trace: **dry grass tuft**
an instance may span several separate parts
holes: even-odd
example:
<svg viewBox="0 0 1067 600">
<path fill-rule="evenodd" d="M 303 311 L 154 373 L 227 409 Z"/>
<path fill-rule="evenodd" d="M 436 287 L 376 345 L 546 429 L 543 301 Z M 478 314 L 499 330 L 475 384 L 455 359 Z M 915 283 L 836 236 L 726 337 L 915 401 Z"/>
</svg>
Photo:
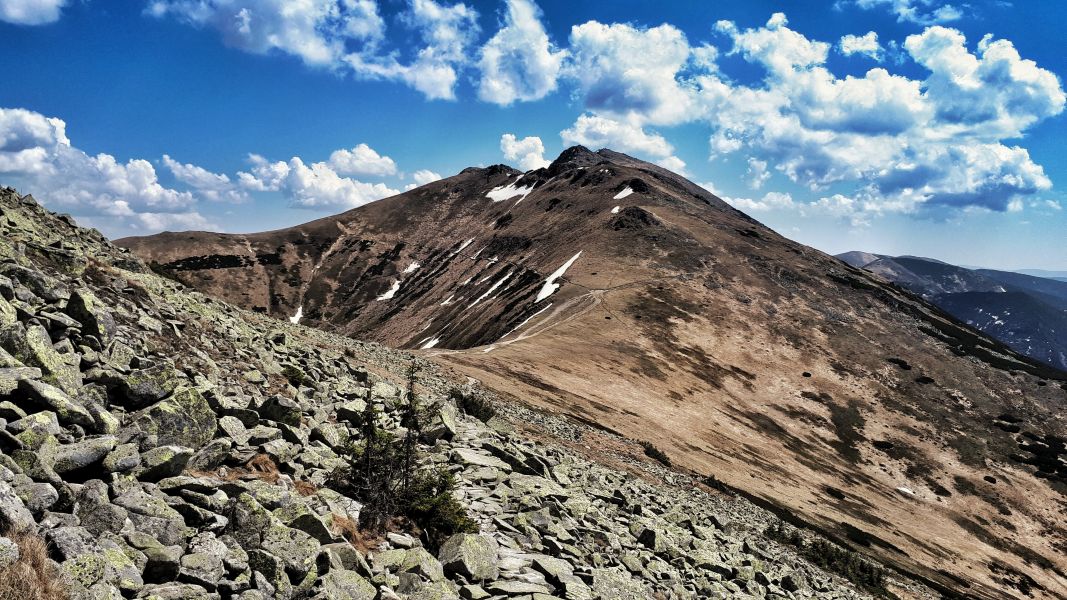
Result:
<svg viewBox="0 0 1067 600">
<path fill-rule="evenodd" d="M 278 466 L 271 457 L 265 454 L 258 454 L 249 461 L 246 466 L 253 475 L 257 478 L 272 484 L 277 483 L 280 473 Z"/>
<path fill-rule="evenodd" d="M 335 531 L 343 536 L 349 543 L 353 547 L 360 553 L 365 556 L 376 550 L 383 539 L 383 536 L 369 530 L 361 530 L 357 522 L 346 517 L 333 513 L 332 516 L 332 524 Z"/>
<path fill-rule="evenodd" d="M 294 483 L 294 490 L 300 495 L 305 497 L 313 495 L 318 491 L 318 487 L 308 481 L 300 480 L 296 480 Z"/>
<path fill-rule="evenodd" d="M 70 595 L 57 570 L 48 559 L 47 546 L 43 539 L 34 532 L 25 531 L 15 532 L 10 531 L 3 534 L 18 545 L 20 556 L 16 562 L 0 571 L 0 600 L 70 600 Z"/>
<path fill-rule="evenodd" d="M 271 484 L 277 484 L 281 473 L 276 463 L 267 454 L 258 454 L 246 463 L 244 467 L 221 467 L 216 471 L 202 471 L 192 470 L 187 472 L 193 476 L 211 478 L 229 482 L 241 480 L 261 480 Z"/>
</svg>

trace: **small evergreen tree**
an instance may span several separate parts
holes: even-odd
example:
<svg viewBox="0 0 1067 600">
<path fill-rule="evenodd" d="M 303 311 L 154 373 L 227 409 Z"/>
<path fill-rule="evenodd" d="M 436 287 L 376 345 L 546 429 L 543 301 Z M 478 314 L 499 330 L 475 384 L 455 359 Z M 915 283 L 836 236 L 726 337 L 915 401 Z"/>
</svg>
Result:
<svg viewBox="0 0 1067 600">
<path fill-rule="evenodd" d="M 414 364 L 409 368 L 408 381 L 401 413 L 402 437 L 378 427 L 379 414 L 372 403 L 368 403 L 357 424 L 360 436 L 350 440 L 347 446 L 347 466 L 334 471 L 329 478 L 328 486 L 363 503 L 358 526 L 362 530 L 380 534 L 397 518 L 406 519 L 434 547 L 454 533 L 477 532 L 477 526 L 454 496 L 455 480 L 451 473 L 442 468 L 424 466 L 417 443 L 426 419 L 425 411 L 420 407 L 416 395 L 417 368 Z"/>
</svg>

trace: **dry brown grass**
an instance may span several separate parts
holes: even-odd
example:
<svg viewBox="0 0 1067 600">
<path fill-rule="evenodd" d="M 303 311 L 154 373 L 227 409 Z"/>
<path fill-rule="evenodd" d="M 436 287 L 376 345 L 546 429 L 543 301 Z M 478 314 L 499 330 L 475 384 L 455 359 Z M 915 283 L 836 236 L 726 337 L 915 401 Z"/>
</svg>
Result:
<svg viewBox="0 0 1067 600">
<path fill-rule="evenodd" d="M 9 532 L 3 534 L 14 541 L 19 547 L 20 557 L 14 564 L 0 570 L 0 600 L 69 600 L 70 596 L 58 572 L 49 560 L 45 541 L 33 532 Z"/>
<path fill-rule="evenodd" d="M 187 472 L 193 476 L 211 478 L 229 482 L 241 480 L 250 480 L 257 479 L 272 484 L 276 484 L 280 476 L 280 471 L 276 463 L 267 454 L 258 454 L 246 463 L 244 467 L 221 467 L 215 471 L 204 471 L 192 470 Z"/>
<path fill-rule="evenodd" d="M 341 534 L 357 551 L 366 556 L 376 545 L 379 538 L 368 532 L 361 531 L 356 521 L 334 513 L 332 516 L 332 525 L 336 533 Z"/>
<path fill-rule="evenodd" d="M 315 494 L 318 490 L 317 486 L 307 481 L 301 480 L 295 480 L 294 485 L 295 491 L 302 496 L 310 496 Z"/>
</svg>

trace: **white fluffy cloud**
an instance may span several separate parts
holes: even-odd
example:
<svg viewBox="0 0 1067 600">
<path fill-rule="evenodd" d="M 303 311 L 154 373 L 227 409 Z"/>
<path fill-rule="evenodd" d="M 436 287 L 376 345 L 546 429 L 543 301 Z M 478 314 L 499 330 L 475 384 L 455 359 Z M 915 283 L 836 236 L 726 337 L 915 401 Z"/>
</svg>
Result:
<svg viewBox="0 0 1067 600">
<path fill-rule="evenodd" d="M 307 164 L 299 157 L 294 157 L 287 161 L 270 162 L 264 157 L 252 154 L 249 158 L 252 165 L 251 172 L 240 172 L 237 179 L 246 190 L 280 192 L 290 201 L 292 207 L 328 210 L 341 210 L 354 208 L 382 198 L 401 193 L 383 183 L 368 183 L 339 175 L 329 164 L 322 162 Z"/>
<path fill-rule="evenodd" d="M 350 73 L 358 78 L 391 80 L 405 83 L 432 99 L 452 99 L 460 67 L 470 62 L 470 48 L 478 33 L 477 12 L 463 3 L 448 5 L 431 0 L 410 0 L 399 21 L 417 33 L 421 42 L 407 59 L 402 58 L 399 51 L 385 49 L 387 27 L 374 0 L 153 0 L 145 12 L 159 18 L 172 17 L 189 24 L 218 30 L 228 45 L 252 53 L 280 52 L 297 57 L 309 65 Z"/>
<path fill-rule="evenodd" d="M 637 125 L 597 115 L 586 114 L 580 116 L 572 127 L 560 132 L 564 142 L 583 145 L 595 149 L 607 147 L 618 151 L 635 153 L 659 158 L 668 156 L 674 151 L 672 146 L 662 135 L 647 132 Z"/>
<path fill-rule="evenodd" d="M 412 175 L 412 181 L 418 186 L 425 185 L 442 179 L 441 175 L 433 171 L 425 169 L 415 171 Z"/>
<path fill-rule="evenodd" d="M 710 118 L 712 155 L 743 153 L 750 159 L 766 162 L 795 182 L 814 190 L 843 185 L 853 185 L 853 209 L 870 213 L 976 207 L 1004 211 L 1016 205 L 1018 198 L 1048 189 L 1052 183 L 1023 147 L 1005 144 L 1035 124 L 1063 111 L 1065 96 L 1056 76 L 1022 57 L 1007 40 L 983 39 L 972 53 L 960 32 L 936 25 L 907 38 L 903 46 L 913 60 L 930 71 L 925 80 L 913 80 L 876 67 L 861 77 L 837 77 L 825 66 L 828 45 L 789 29 L 785 18 L 775 14 L 765 27 L 742 30 L 727 21 L 716 26 L 734 42 L 729 51 L 765 68 L 767 77 L 757 85 L 738 85 L 711 72 L 698 76 L 699 96 Z"/>
<path fill-rule="evenodd" d="M 567 75 L 576 82 L 587 109 L 616 118 L 637 119 L 642 124 L 667 125 L 691 118 L 694 107 L 693 91 L 676 77 L 690 59 L 690 47 L 683 33 L 669 24 L 647 29 L 640 29 L 628 24 L 607 24 L 591 21 L 573 27 L 570 36 L 570 58 L 565 70 Z"/>
<path fill-rule="evenodd" d="M 148 230 L 158 230 L 157 226 L 184 222 L 204 225 L 208 222 L 195 211 L 196 200 L 191 192 L 172 189 L 160 184 L 152 163 L 141 159 L 131 159 L 124 163 L 107 154 L 89 155 L 72 145 L 66 134 L 64 121 L 27 110 L 0 108 L 0 172 L 7 181 L 31 193 L 54 209 L 67 211 L 89 222 L 107 222 L 111 231 L 127 233 Z"/>
<path fill-rule="evenodd" d="M 878 35 L 875 31 L 870 31 L 862 36 L 858 36 L 851 34 L 847 34 L 841 37 L 838 46 L 839 51 L 846 56 L 857 54 L 865 56 L 880 62 L 884 59 L 885 52 L 878 39 Z"/>
<path fill-rule="evenodd" d="M 888 10 L 897 17 L 898 22 L 909 22 L 924 25 L 929 25 L 954 21 L 960 19 L 963 15 L 961 11 L 952 4 L 941 4 L 939 0 L 839 0 L 835 6 L 840 8 L 848 4 L 853 4 L 862 9 L 882 8 Z"/>
<path fill-rule="evenodd" d="M 768 166 L 767 162 L 750 156 L 747 160 L 748 168 L 746 174 L 748 178 L 749 187 L 756 190 L 760 189 L 771 176 L 771 174 L 768 170 Z"/>
<path fill-rule="evenodd" d="M 212 27 L 219 30 L 227 44 L 248 52 L 264 54 L 275 50 L 296 56 L 309 65 L 326 66 L 336 63 L 344 54 L 346 43 L 377 44 L 384 36 L 384 22 L 378 13 L 375 0 L 302 0 L 295 2 L 288 0 L 155 0 L 148 5 L 147 12 L 156 17 L 173 16 L 192 25 Z"/>
<path fill-rule="evenodd" d="M 518 161 L 519 167 L 525 171 L 546 167 L 551 163 L 544 158 L 544 146 L 542 141 L 539 137 L 531 136 L 519 139 L 511 133 L 502 134 L 500 142 L 500 148 L 506 159 Z"/>
<path fill-rule="evenodd" d="M 416 188 L 442 179 L 441 175 L 433 171 L 425 169 L 420 169 L 411 174 L 412 182 L 405 185 L 404 187 L 404 191 L 409 191 Z"/>
<path fill-rule="evenodd" d="M 0 21 L 21 25 L 41 25 L 56 22 L 60 17 L 62 8 L 67 4 L 67 0 L 0 0 Z"/>
<path fill-rule="evenodd" d="M 196 165 L 190 164 L 184 164 L 174 160 L 168 155 L 164 155 L 162 159 L 163 163 L 176 179 L 196 191 L 199 195 L 208 200 L 218 202 L 243 202 L 249 199 L 247 192 L 239 188 L 227 175 L 214 173 Z"/>
<path fill-rule="evenodd" d="M 481 73 L 478 91 L 479 99 L 506 106 L 518 101 L 532 101 L 542 98 L 556 89 L 558 76 L 565 52 L 556 49 L 549 39 L 541 20 L 541 11 L 532 0 L 507 0 L 507 10 L 503 27 L 481 48 L 479 66 Z"/>
<path fill-rule="evenodd" d="M 361 143 L 351 149 L 342 149 L 334 151 L 330 156 L 329 164 L 339 175 L 356 175 L 389 176 L 397 174 L 397 167 L 395 161 L 390 157 L 381 155 L 365 143 Z"/>
<path fill-rule="evenodd" d="M 637 155 L 678 173 L 685 174 L 685 162 L 673 154 L 674 148 L 661 134 L 647 131 L 640 125 L 640 119 L 615 119 L 595 114 L 585 114 L 580 116 L 571 127 L 559 132 L 565 144 L 579 144 L 594 149 L 605 148 Z"/>
</svg>

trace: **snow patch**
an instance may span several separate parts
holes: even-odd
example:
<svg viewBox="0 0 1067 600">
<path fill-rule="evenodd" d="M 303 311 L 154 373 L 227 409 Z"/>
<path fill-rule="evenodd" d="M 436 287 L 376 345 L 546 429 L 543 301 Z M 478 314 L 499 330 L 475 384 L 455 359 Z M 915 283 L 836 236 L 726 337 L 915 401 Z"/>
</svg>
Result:
<svg viewBox="0 0 1067 600">
<path fill-rule="evenodd" d="M 452 254 L 453 256 L 461 252 L 469 246 L 474 240 L 474 238 L 470 238 L 461 244 L 459 248 L 455 250 Z"/>
<path fill-rule="evenodd" d="M 495 202 L 500 202 L 517 196 L 521 196 L 520 201 L 533 191 L 533 185 L 521 187 L 516 187 L 517 182 L 522 179 L 523 175 L 521 175 L 513 182 L 505 186 L 494 188 L 487 193 L 486 197 L 491 199 Z"/>
<path fill-rule="evenodd" d="M 896 488 L 897 491 L 906 495 L 913 496 L 915 496 L 915 492 L 909 488 L 907 487 L 901 486 Z"/>
<path fill-rule="evenodd" d="M 579 251 L 546 279 L 544 284 L 536 297 L 534 303 L 540 302 L 552 295 L 555 291 L 559 289 L 560 285 L 555 283 L 556 279 L 564 275 L 571 265 L 578 259 L 582 252 Z"/>
<path fill-rule="evenodd" d="M 430 349 L 436 346 L 440 342 L 440 338 L 433 338 L 421 346 L 420 345 L 420 349 L 424 350 L 426 349 Z"/>
<path fill-rule="evenodd" d="M 528 317 L 518 325 L 511 330 L 506 333 L 500 338 L 501 340 L 507 337 L 525 325 L 531 320 L 539 315 L 544 312 L 552 306 L 552 303 L 550 303 L 532 315 Z"/>
<path fill-rule="evenodd" d="M 455 295 L 451 295 L 441 303 L 441 306 L 446 306 L 452 303 L 452 301 Z"/>
<path fill-rule="evenodd" d="M 503 277 L 492 285 L 487 292 L 486 292 L 467 307 L 468 309 L 472 308 L 483 300 L 495 291 L 496 291 L 498 287 L 508 280 L 513 274 L 511 271 L 507 271 Z"/>
<path fill-rule="evenodd" d="M 298 324 L 302 317 L 303 316 L 302 305 L 298 307 L 297 312 L 291 317 L 289 319 L 292 324 Z"/>
<path fill-rule="evenodd" d="M 621 208 L 621 206 L 616 206 L 611 210 L 611 214 L 618 214 Z"/>
<path fill-rule="evenodd" d="M 379 301 L 392 299 L 400 288 L 401 284 L 400 280 L 394 280 L 391 288 L 381 295 L 375 299 Z"/>
<path fill-rule="evenodd" d="M 421 265 L 418 261 L 414 261 L 406 267 L 402 272 L 402 274 L 407 274 L 413 272 L 418 269 Z"/>
<path fill-rule="evenodd" d="M 614 196 L 613 199 L 617 200 L 622 199 L 634 193 L 632 189 L 628 186 Z"/>
</svg>

